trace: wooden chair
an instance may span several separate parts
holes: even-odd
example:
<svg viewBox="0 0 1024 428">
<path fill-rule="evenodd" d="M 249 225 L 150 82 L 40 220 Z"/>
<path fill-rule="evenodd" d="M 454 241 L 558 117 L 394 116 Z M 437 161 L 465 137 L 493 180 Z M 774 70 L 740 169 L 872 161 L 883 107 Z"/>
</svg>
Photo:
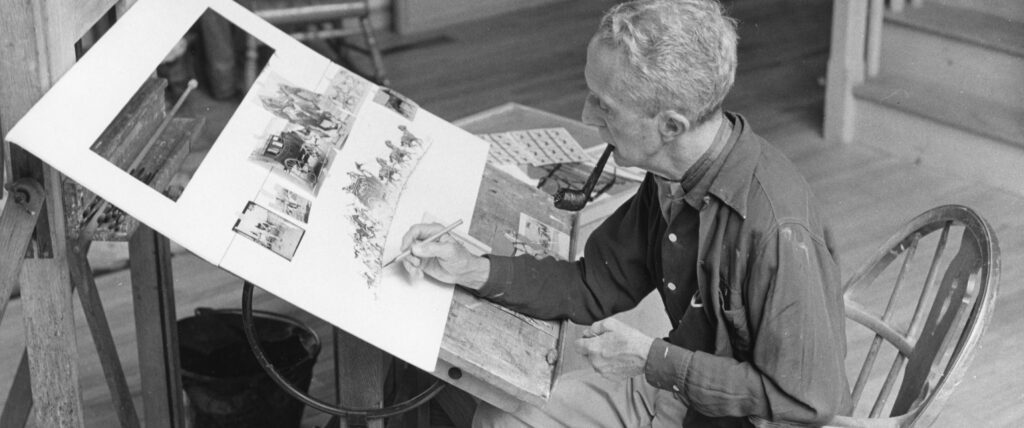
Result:
<svg viewBox="0 0 1024 428">
<path fill-rule="evenodd" d="M 943 404 L 963 376 L 992 313 L 997 293 L 999 270 L 999 248 L 991 227 L 977 214 L 968 207 L 948 205 L 929 210 L 905 224 L 843 288 L 847 318 L 867 328 L 870 332 L 860 334 L 861 346 L 857 346 L 857 332 L 849 328 L 850 350 L 867 351 L 853 390 L 854 416 L 837 416 L 831 423 L 838 426 L 926 426 L 935 421 Z M 919 248 L 935 248 L 929 264 L 912 263 Z M 892 362 L 884 376 L 873 376 L 876 360 L 887 360 L 891 355 Z M 875 400 L 861 403 L 866 391 L 877 392 Z M 900 385 L 894 401 L 889 401 L 894 385 Z M 873 286 L 894 283 L 892 287 L 872 290 Z M 959 244 L 954 241 L 958 233 L 960 237 Z M 892 264 L 901 257 L 901 264 Z M 915 277 L 924 281 L 909 281 Z"/>
<path fill-rule="evenodd" d="M 368 0 L 243 0 L 239 2 L 267 21 L 282 28 L 299 41 L 332 40 L 338 43 L 334 46 L 335 50 L 348 49 L 368 56 L 373 69 L 373 79 L 379 84 L 387 86 L 389 84 L 384 68 L 382 57 L 378 47 L 370 21 L 370 9 Z M 244 76 L 246 87 L 250 86 L 255 80 L 258 73 L 257 69 L 259 41 L 254 37 L 246 36 L 246 52 Z M 363 45 L 345 42 L 348 38 L 359 35 L 363 36 Z M 358 19 L 359 26 L 345 26 L 346 19 Z"/>
</svg>

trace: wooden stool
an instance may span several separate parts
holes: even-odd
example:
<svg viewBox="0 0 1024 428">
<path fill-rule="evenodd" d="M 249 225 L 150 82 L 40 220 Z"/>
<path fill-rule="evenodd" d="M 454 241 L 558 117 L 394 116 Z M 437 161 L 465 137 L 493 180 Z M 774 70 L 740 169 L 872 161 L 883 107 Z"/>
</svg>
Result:
<svg viewBox="0 0 1024 428">
<path fill-rule="evenodd" d="M 345 47 L 366 55 L 370 58 L 373 69 L 373 79 L 379 84 L 388 86 L 383 63 L 370 22 L 370 10 L 368 0 L 248 0 L 240 2 L 269 23 L 286 29 L 290 35 L 300 41 L 317 40 L 334 40 Z M 256 80 L 259 42 L 255 37 L 247 36 L 244 76 L 243 76 L 247 88 Z M 347 43 L 346 38 L 362 34 L 365 45 Z M 346 27 L 343 22 L 347 18 L 358 18 L 359 26 Z M 342 46 L 333 46 L 336 50 Z"/>
</svg>

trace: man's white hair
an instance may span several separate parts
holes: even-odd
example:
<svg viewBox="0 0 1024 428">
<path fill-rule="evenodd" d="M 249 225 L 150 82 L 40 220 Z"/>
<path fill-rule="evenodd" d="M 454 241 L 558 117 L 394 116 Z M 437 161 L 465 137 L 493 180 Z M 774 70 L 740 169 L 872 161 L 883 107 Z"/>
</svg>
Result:
<svg viewBox="0 0 1024 428">
<path fill-rule="evenodd" d="M 733 85 L 736 68 L 737 33 L 735 21 L 724 15 L 721 5 L 715 0 L 637 0 L 615 5 L 603 17 L 595 38 L 607 46 L 623 49 L 631 69 L 628 75 L 620 76 L 619 83 L 627 98 L 650 117 L 663 110 L 674 110 L 684 115 L 695 125 L 701 124 L 721 109 L 721 104 Z"/>
</svg>

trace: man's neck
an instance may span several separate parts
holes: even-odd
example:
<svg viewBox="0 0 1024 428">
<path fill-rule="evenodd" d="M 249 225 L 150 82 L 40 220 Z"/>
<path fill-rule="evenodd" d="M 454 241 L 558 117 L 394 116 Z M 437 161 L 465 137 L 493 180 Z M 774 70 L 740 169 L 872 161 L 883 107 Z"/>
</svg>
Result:
<svg viewBox="0 0 1024 428">
<path fill-rule="evenodd" d="M 670 180 L 678 180 L 710 149 L 714 142 L 724 119 L 724 114 L 718 113 L 702 124 L 679 136 L 674 143 L 665 145 L 664 162 L 649 171 Z"/>
</svg>

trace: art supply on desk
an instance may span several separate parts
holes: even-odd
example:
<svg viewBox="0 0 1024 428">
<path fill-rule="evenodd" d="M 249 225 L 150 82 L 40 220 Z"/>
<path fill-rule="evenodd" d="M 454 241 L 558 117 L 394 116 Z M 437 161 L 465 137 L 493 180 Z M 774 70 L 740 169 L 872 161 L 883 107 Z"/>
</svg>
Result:
<svg viewBox="0 0 1024 428">
<path fill-rule="evenodd" d="M 420 242 L 433 242 L 462 224 L 463 220 L 459 219 L 445 228 Z M 386 268 L 392 264 L 405 258 L 412 254 L 411 247 L 401 253 L 393 259 L 382 266 Z"/>
<path fill-rule="evenodd" d="M 561 163 L 582 162 L 591 161 L 590 157 L 580 145 L 565 128 L 541 128 L 477 135 L 483 139 L 492 143 L 488 156 L 488 162 L 499 165 L 517 165 L 526 164 L 534 166 L 540 166 Z"/>
</svg>

